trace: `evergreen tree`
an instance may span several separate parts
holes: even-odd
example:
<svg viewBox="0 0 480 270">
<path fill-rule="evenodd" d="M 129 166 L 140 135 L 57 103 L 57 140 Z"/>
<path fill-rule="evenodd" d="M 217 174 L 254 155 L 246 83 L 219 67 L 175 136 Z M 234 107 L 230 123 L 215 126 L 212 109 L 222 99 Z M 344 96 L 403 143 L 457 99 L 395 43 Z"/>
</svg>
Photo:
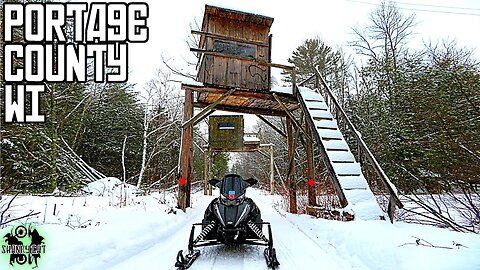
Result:
<svg viewBox="0 0 480 270">
<path fill-rule="evenodd" d="M 138 176 L 141 154 L 141 146 L 143 114 L 135 94 L 132 90 L 132 85 L 123 83 L 121 84 L 98 84 L 93 90 L 94 99 L 86 115 L 84 132 L 77 150 L 80 155 L 88 164 L 91 164 L 107 175 L 122 178 L 123 173 L 121 165 L 122 147 L 126 135 L 128 137 L 125 154 L 127 179 Z"/>
</svg>

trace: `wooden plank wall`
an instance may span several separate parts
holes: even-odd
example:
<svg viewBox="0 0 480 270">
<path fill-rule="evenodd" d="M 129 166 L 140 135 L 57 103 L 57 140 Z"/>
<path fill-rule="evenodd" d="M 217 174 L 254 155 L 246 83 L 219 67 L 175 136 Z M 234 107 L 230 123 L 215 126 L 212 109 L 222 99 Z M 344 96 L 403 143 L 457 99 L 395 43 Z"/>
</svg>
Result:
<svg viewBox="0 0 480 270">
<path fill-rule="evenodd" d="M 205 55 L 199 69 L 198 80 L 207 84 L 231 87 L 238 87 L 248 89 L 269 91 L 269 67 L 247 60 L 236 59 L 220 56 Z M 231 37 L 237 39 L 246 40 L 245 44 L 250 44 L 247 42 L 259 42 L 267 44 L 263 46 L 249 43 L 256 47 L 256 59 L 269 62 L 269 35 L 269 27 L 265 25 L 259 25 L 251 22 L 238 20 L 225 17 L 221 17 L 210 15 L 206 24 L 205 32 Z M 205 37 L 205 41 L 202 49 L 209 51 L 214 50 L 214 45 L 217 38 L 211 37 Z M 231 41 L 228 43 L 239 43 Z"/>
</svg>

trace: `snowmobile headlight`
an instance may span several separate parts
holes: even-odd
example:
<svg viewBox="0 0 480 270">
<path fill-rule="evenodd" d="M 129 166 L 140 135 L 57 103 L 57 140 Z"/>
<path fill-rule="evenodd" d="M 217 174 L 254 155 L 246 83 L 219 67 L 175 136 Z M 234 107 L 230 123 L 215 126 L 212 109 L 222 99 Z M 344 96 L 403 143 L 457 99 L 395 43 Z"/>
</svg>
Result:
<svg viewBox="0 0 480 270">
<path fill-rule="evenodd" d="M 235 206 L 240 204 L 244 202 L 245 198 L 244 194 L 234 199 L 229 199 L 223 195 L 220 195 L 220 199 L 221 203 L 227 206 Z"/>
</svg>

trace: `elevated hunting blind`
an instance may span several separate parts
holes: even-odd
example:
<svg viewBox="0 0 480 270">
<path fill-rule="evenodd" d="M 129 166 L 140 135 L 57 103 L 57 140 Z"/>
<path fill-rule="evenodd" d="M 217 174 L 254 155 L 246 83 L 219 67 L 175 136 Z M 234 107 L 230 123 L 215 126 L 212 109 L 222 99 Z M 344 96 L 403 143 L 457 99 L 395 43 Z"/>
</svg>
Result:
<svg viewBox="0 0 480 270">
<path fill-rule="evenodd" d="M 243 145 L 244 125 L 243 116 L 239 115 L 229 115 L 227 116 L 222 115 L 218 116 L 209 116 L 209 145 L 210 149 L 215 150 L 219 150 L 228 151 L 228 150 L 241 148 Z"/>
<path fill-rule="evenodd" d="M 268 91 L 270 87 L 270 67 L 267 63 L 271 62 L 271 37 L 269 33 L 273 18 L 232 10 L 206 5 L 201 32 L 195 31 L 191 31 L 201 35 L 198 49 L 191 49 L 201 54 L 198 66 L 197 80 L 207 85 L 212 85 L 230 88 L 239 88 L 258 91 Z"/>
<path fill-rule="evenodd" d="M 389 218 L 393 222 L 396 207 L 403 207 L 395 188 L 355 128 L 323 77 L 319 69 L 315 69 L 315 74 L 302 83 L 296 84 L 296 67 L 271 62 L 271 41 L 270 28 L 274 19 L 264 16 L 206 5 L 201 31 L 191 31 L 200 36 L 198 47 L 190 50 L 199 54 L 197 81 L 202 83 L 182 83 L 182 88 L 185 92 L 185 98 L 182 131 L 182 139 L 178 170 L 179 181 L 178 198 L 178 207 L 184 210 L 190 206 L 190 195 L 192 179 L 193 126 L 217 110 L 252 114 L 256 115 L 269 126 L 286 139 L 287 147 L 285 185 L 288 190 L 290 212 L 297 213 L 297 183 L 302 182 L 296 180 L 296 151 L 303 148 L 305 152 L 306 166 L 308 205 L 307 211 L 312 214 L 349 219 L 386 219 L 384 213 L 377 203 L 377 198 L 372 191 L 362 170 L 362 160 L 368 159 L 390 197 L 387 203 L 382 202 L 383 207 L 387 212 Z M 238 152 L 257 151 L 262 148 L 259 135 L 244 133 L 244 124 L 242 116 L 216 116 L 209 117 L 209 145 L 204 153 L 204 193 L 207 190 L 212 152 Z M 338 204 L 346 210 L 340 212 L 332 208 L 328 210 L 328 205 L 318 206 L 315 170 L 315 157 L 321 157 L 319 161 L 329 173 L 320 177 L 328 176 L 337 196 Z M 291 71 L 292 79 L 292 87 L 276 87 L 270 90 L 270 67 Z M 285 117 L 286 129 L 282 130 L 263 116 Z M 300 86 L 313 79 L 321 83 L 322 87 L 316 84 L 316 90 Z M 344 132 L 355 135 L 356 143 L 350 145 Z M 262 144 L 270 147 L 270 155 L 273 156 L 273 144 Z M 351 146 L 358 147 L 356 158 Z M 201 108 L 200 112 L 194 115 L 194 108 Z M 271 172 L 275 164 L 271 157 Z M 303 147 L 297 145 L 301 140 Z M 339 122 L 345 127 L 340 129 Z M 270 183 L 275 183 L 272 176 Z M 295 113 L 298 109 L 302 113 Z"/>
</svg>

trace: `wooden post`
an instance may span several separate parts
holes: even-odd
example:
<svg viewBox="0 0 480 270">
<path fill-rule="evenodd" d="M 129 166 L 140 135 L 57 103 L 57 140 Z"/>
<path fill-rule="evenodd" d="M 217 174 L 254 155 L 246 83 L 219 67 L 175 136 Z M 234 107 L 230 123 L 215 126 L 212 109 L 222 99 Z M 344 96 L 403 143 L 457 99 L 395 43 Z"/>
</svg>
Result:
<svg viewBox="0 0 480 270">
<path fill-rule="evenodd" d="M 315 185 L 314 181 L 312 186 L 310 183 L 311 180 L 315 181 L 314 159 L 313 148 L 313 144 L 311 141 L 305 140 L 305 147 L 307 163 L 307 175 L 308 187 L 307 191 L 308 197 L 308 205 L 311 206 L 316 206 L 316 199 Z M 307 131 L 311 131 L 311 127 L 309 125 L 308 121 L 305 121 L 305 127 Z"/>
<path fill-rule="evenodd" d="M 288 154 L 289 166 L 287 178 L 287 184 L 288 188 L 289 200 L 290 212 L 295 214 L 297 213 L 296 192 L 295 166 L 295 142 L 293 134 L 292 121 L 289 117 L 286 117 L 287 134 L 288 148 Z"/>
<path fill-rule="evenodd" d="M 272 34 L 269 35 L 268 44 L 269 42 L 268 51 L 268 62 L 271 63 L 272 43 Z M 268 86 L 270 90 L 272 88 L 271 77 L 271 68 L 269 65 L 268 70 L 268 74 L 267 72 L 268 80 Z"/>
<path fill-rule="evenodd" d="M 211 171 L 213 159 L 212 154 L 212 152 L 209 148 L 208 151 L 208 175 L 207 175 L 210 180 L 212 178 Z M 208 195 L 211 196 L 212 196 L 212 186 L 210 185 L 208 185 Z"/>
<path fill-rule="evenodd" d="M 361 167 L 362 169 L 363 167 L 364 163 L 363 165 L 362 152 L 361 145 L 358 141 L 357 144 L 357 156 L 358 160 L 357 160 Z"/>
<path fill-rule="evenodd" d="M 204 195 L 208 195 L 208 190 L 209 182 L 208 184 L 209 178 L 209 153 L 208 149 L 206 149 L 203 154 L 204 164 Z"/>
<path fill-rule="evenodd" d="M 291 71 L 292 83 L 292 94 L 294 94 L 295 96 L 296 86 L 296 70 L 295 68 Z"/>
<path fill-rule="evenodd" d="M 270 144 L 270 194 L 274 194 L 275 185 L 274 180 L 274 153 L 273 144 Z"/>
<path fill-rule="evenodd" d="M 185 211 L 186 207 L 190 207 L 190 200 L 191 178 L 192 169 L 191 165 L 192 151 L 192 142 L 193 130 L 191 124 L 182 129 L 182 133 L 180 155 L 179 187 L 178 196 L 178 202 L 177 207 Z M 190 120 L 193 115 L 193 91 L 187 89 L 185 92 L 184 115 L 184 122 Z"/>
</svg>

